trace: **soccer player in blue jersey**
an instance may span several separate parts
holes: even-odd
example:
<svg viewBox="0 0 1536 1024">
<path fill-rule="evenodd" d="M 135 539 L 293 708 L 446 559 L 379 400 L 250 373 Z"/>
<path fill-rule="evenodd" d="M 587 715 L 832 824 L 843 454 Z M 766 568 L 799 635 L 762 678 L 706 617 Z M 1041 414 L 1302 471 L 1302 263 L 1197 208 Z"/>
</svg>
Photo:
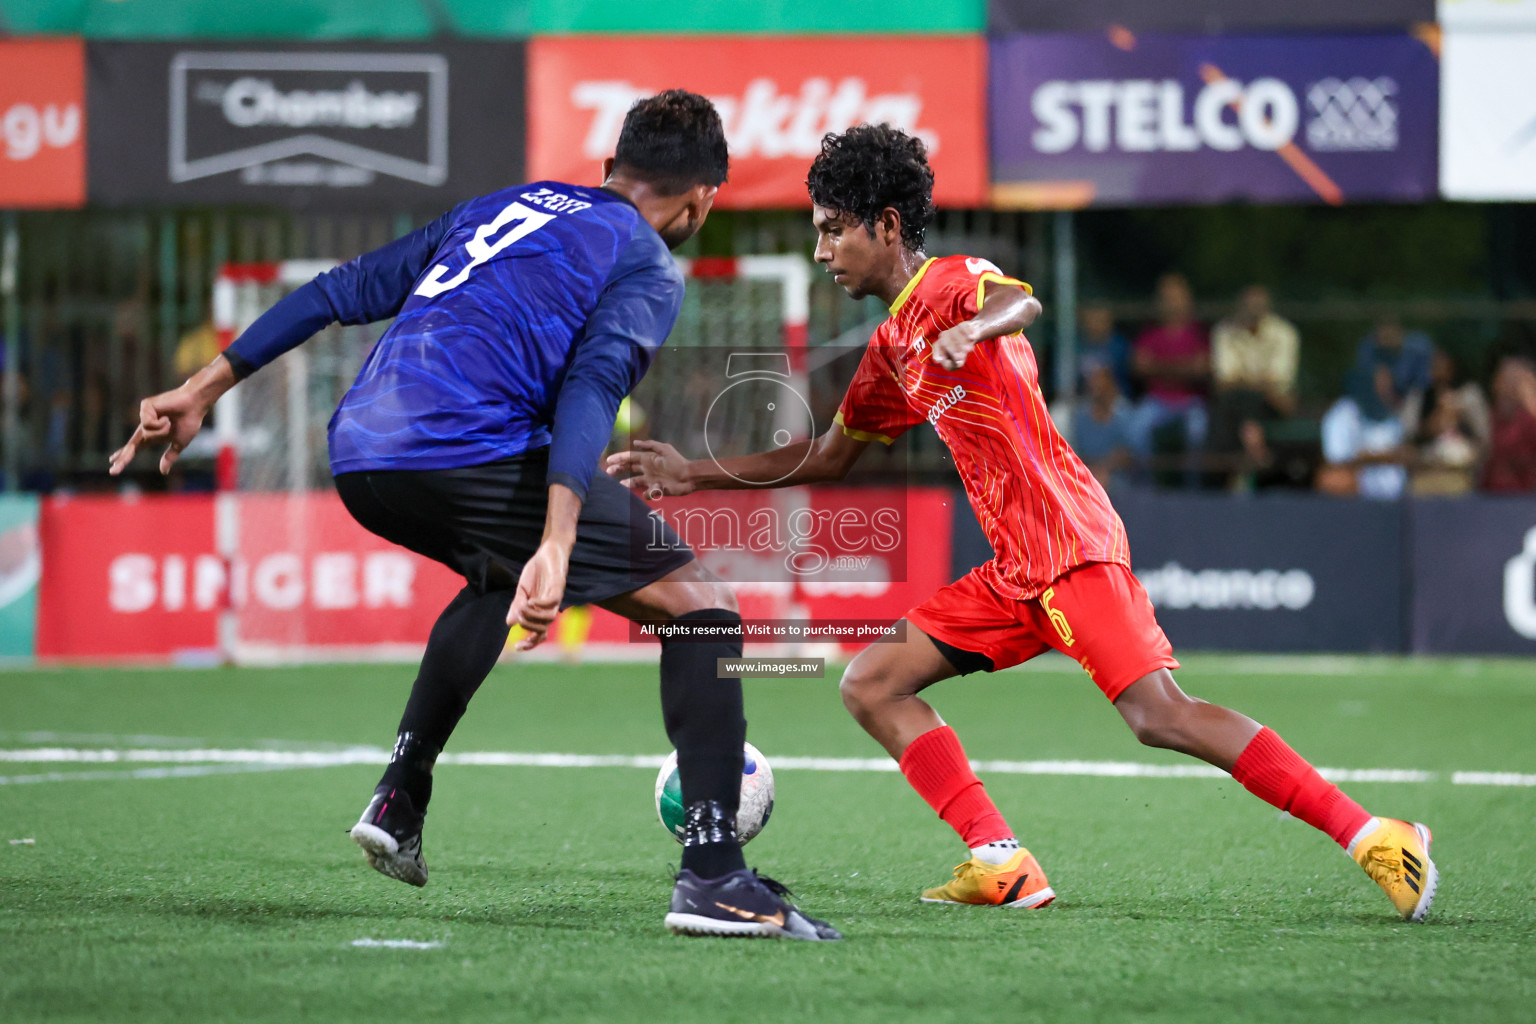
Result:
<svg viewBox="0 0 1536 1024">
<path fill-rule="evenodd" d="M 541 642 L 561 606 L 595 603 L 639 622 L 686 622 L 707 640 L 664 639 L 659 661 L 665 731 L 677 749 L 686 816 L 684 848 L 666 925 L 678 933 L 837 939 L 837 930 L 795 909 L 783 887 L 746 869 L 735 829 L 746 726 L 739 678 L 717 678 L 716 659 L 741 657 L 741 620 L 733 593 L 673 535 L 654 546 L 647 506 L 596 468 L 622 400 L 641 379 L 678 316 L 685 284 L 668 251 L 697 232 L 727 174 L 729 156 L 719 116 L 706 98 L 675 89 L 638 102 L 629 111 L 600 189 L 548 181 L 517 186 L 468 201 L 426 227 L 321 275 L 275 304 L 217 359 L 177 389 L 142 401 L 140 426 L 110 465 L 119 474 L 142 445 L 165 444 L 161 472 L 168 471 L 219 397 L 242 379 L 332 322 L 361 323 L 394 317 L 330 422 L 330 459 L 339 495 L 357 521 L 375 534 L 448 565 L 467 582 L 434 625 L 402 719 L 390 764 L 351 835 L 380 873 L 421 887 L 428 879 L 420 842 L 435 760 L 517 624 L 527 631 L 519 650 Z"/>
</svg>

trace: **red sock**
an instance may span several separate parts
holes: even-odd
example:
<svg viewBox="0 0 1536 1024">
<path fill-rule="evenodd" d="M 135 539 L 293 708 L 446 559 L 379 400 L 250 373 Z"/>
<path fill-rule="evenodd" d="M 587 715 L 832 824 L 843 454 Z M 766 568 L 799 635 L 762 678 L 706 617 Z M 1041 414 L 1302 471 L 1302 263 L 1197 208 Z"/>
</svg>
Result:
<svg viewBox="0 0 1536 1024">
<path fill-rule="evenodd" d="M 1335 785 L 1326 781 L 1273 731 L 1266 727 L 1260 731 L 1240 754 L 1232 769 L 1233 778 L 1258 797 L 1326 833 L 1344 848 L 1372 816 Z"/>
<path fill-rule="evenodd" d="M 953 729 L 946 725 L 921 735 L 906 748 L 899 761 L 900 768 L 919 795 L 957 832 L 968 847 L 974 848 L 994 841 L 1012 837 L 1013 833 L 976 776 Z"/>
</svg>

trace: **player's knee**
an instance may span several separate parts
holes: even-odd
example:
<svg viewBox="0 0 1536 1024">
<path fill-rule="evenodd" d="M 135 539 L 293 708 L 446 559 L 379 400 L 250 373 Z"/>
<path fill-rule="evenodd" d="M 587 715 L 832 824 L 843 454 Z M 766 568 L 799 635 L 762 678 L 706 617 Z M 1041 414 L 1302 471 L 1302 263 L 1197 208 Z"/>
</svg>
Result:
<svg viewBox="0 0 1536 1024">
<path fill-rule="evenodd" d="M 1180 736 L 1174 723 L 1169 719 L 1160 715 L 1144 714 L 1135 717 L 1127 716 L 1127 722 L 1136 738 L 1141 744 L 1151 747 L 1167 749 L 1178 749 Z"/>
<path fill-rule="evenodd" d="M 721 609 L 730 612 L 739 614 L 740 610 L 734 590 L 727 584 L 722 581 L 716 580 L 708 585 L 705 597 L 709 608 Z"/>
<path fill-rule="evenodd" d="M 840 695 L 846 709 L 857 719 L 861 719 L 882 701 L 884 695 L 881 677 L 857 657 L 845 669 L 839 684 Z"/>
<path fill-rule="evenodd" d="M 1139 742 L 1150 747 L 1182 750 L 1188 745 L 1190 734 L 1188 723 L 1191 712 L 1202 702 L 1186 695 L 1174 685 L 1160 685 L 1162 680 L 1152 679 L 1127 691 L 1124 698 L 1116 702 L 1116 707 Z"/>
<path fill-rule="evenodd" d="M 739 605 L 733 588 L 727 583 L 696 560 L 690 563 L 685 574 L 681 574 L 678 582 L 683 584 L 682 609 L 674 613 L 679 615 L 695 611 L 718 609 L 739 614 Z"/>
</svg>

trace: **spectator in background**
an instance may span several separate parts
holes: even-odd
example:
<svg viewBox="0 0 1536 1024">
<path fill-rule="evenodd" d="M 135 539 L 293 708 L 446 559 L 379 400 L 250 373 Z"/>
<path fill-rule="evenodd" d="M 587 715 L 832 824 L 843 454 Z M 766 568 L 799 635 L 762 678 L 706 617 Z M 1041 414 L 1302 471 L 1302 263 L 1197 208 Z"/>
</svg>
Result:
<svg viewBox="0 0 1536 1024">
<path fill-rule="evenodd" d="M 181 336 L 178 341 L 173 358 L 174 371 L 178 379 L 187 379 L 218 356 L 222 350 L 218 334 L 211 319 L 204 321 Z"/>
<path fill-rule="evenodd" d="M 1127 339 L 1117 330 L 1111 309 L 1104 302 L 1089 302 L 1084 305 L 1079 316 L 1078 365 L 1078 380 L 1084 395 L 1090 393 L 1089 376 L 1100 367 L 1109 367 L 1119 394 L 1127 398 L 1132 394 L 1131 363 L 1131 348 Z"/>
<path fill-rule="evenodd" d="M 1271 461 L 1264 424 L 1293 414 L 1300 340 L 1295 326 L 1272 311 L 1269 291 L 1261 285 L 1251 285 L 1240 292 L 1234 313 L 1216 325 L 1212 337 L 1212 366 L 1215 391 L 1209 449 L 1215 460 L 1217 469 L 1235 482 L 1243 471 L 1266 467 Z"/>
<path fill-rule="evenodd" d="M 1402 496 L 1406 482 L 1403 422 L 1401 416 L 1402 396 L 1397 392 L 1390 366 L 1379 364 L 1364 373 L 1358 366 L 1350 372 L 1345 394 L 1328 411 L 1321 422 L 1322 446 L 1325 463 L 1317 472 L 1317 489 L 1325 493 L 1342 496 L 1357 495 L 1373 499 L 1394 500 Z"/>
<path fill-rule="evenodd" d="M 1455 358 L 1438 348 L 1431 359 L 1431 387 L 1426 391 L 1416 391 L 1408 396 L 1403 409 L 1404 431 L 1415 451 L 1411 482 L 1412 492 L 1421 495 L 1447 495 L 1464 493 L 1472 489 L 1477 468 L 1488 448 L 1491 430 L 1489 407 L 1480 388 L 1462 375 Z"/>
<path fill-rule="evenodd" d="M 1483 468 L 1481 488 L 1490 493 L 1512 494 L 1536 491 L 1536 364 L 1526 357 L 1506 356 L 1500 361 L 1492 385 L 1493 407 L 1491 442 L 1488 459 Z"/>
<path fill-rule="evenodd" d="M 1085 382 L 1085 393 L 1071 419 L 1072 447 L 1105 488 L 1120 484 L 1123 473 L 1133 462 L 1130 435 L 1131 410 L 1129 403 L 1121 393 L 1111 367 L 1105 363 L 1088 370 Z"/>
<path fill-rule="evenodd" d="M 1391 369 L 1394 388 L 1398 395 L 1405 396 L 1417 391 L 1427 390 L 1431 385 L 1431 369 L 1434 347 L 1429 337 L 1420 331 L 1405 332 L 1400 320 L 1392 313 L 1379 319 L 1372 332 L 1362 339 L 1357 354 L 1355 369 L 1366 377 L 1374 376 L 1374 366 L 1385 365 Z"/>
<path fill-rule="evenodd" d="M 1150 461 L 1160 429 L 1175 423 L 1182 425 L 1182 451 L 1198 451 L 1204 444 L 1208 425 L 1205 397 L 1210 374 L 1210 353 L 1206 330 L 1194 318 L 1192 295 L 1187 280 L 1178 273 L 1164 274 L 1156 288 L 1159 322 L 1141 333 L 1134 344 L 1132 360 L 1135 375 L 1144 386 L 1144 396 L 1131 417 L 1132 439 L 1137 456 Z"/>
</svg>

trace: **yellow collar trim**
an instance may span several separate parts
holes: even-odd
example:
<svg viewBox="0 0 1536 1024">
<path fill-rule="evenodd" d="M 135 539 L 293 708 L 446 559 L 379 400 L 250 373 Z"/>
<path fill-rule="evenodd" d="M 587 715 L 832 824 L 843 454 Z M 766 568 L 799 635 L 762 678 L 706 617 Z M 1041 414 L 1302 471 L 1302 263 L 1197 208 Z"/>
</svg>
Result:
<svg viewBox="0 0 1536 1024">
<path fill-rule="evenodd" d="M 889 309 L 891 316 L 896 315 L 907 301 L 932 264 L 936 261 L 937 257 L 929 257 L 903 289 Z"/>
</svg>

